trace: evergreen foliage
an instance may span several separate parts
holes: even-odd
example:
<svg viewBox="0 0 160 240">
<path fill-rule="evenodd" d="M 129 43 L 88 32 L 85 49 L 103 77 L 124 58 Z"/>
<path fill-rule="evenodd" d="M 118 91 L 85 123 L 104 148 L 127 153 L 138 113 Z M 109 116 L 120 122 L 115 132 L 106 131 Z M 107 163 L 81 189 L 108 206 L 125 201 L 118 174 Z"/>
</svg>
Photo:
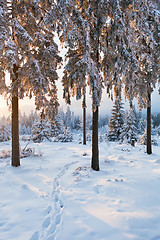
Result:
<svg viewBox="0 0 160 240">
<path fill-rule="evenodd" d="M 147 127 L 146 127 L 143 134 L 140 139 L 139 142 L 141 145 L 147 145 Z"/>
<path fill-rule="evenodd" d="M 134 112 L 134 109 L 130 109 L 126 114 L 124 123 L 123 128 L 121 133 L 120 138 L 122 141 L 127 141 L 129 144 L 131 141 L 131 139 L 133 139 L 137 140 L 137 135 L 136 120 Z"/>
<path fill-rule="evenodd" d="M 0 142 L 2 142 L 10 140 L 11 134 L 10 129 L 8 125 L 4 123 L 3 122 L 0 126 Z"/>
<path fill-rule="evenodd" d="M 138 125 L 138 133 L 140 134 L 144 133 L 146 126 L 146 121 L 141 118 Z"/>
<path fill-rule="evenodd" d="M 68 105 L 67 110 L 65 116 L 65 124 L 66 128 L 70 128 L 71 129 L 73 124 L 72 123 L 72 113 L 69 106 Z"/>
<path fill-rule="evenodd" d="M 139 142 L 141 145 L 147 145 L 147 127 L 146 127 L 143 134 L 140 139 Z M 157 146 L 158 144 L 156 140 L 157 139 L 152 138 L 151 143 L 153 145 Z"/>
<path fill-rule="evenodd" d="M 116 141 L 120 140 L 120 135 L 121 135 L 124 122 L 124 113 L 125 115 L 124 111 L 123 104 L 120 97 L 117 97 L 116 101 L 115 99 L 115 103 L 113 107 L 112 112 L 111 118 L 109 122 L 109 128 L 108 139 L 111 141 Z"/>
<path fill-rule="evenodd" d="M 59 134 L 55 139 L 54 141 L 57 142 L 72 142 L 73 140 L 73 136 L 69 129 L 70 128 L 64 128 L 64 129 L 63 133 Z"/>
<path fill-rule="evenodd" d="M 159 125 L 156 130 L 158 136 L 160 136 L 160 125 Z"/>
<path fill-rule="evenodd" d="M 36 112 L 31 111 L 31 113 L 27 115 L 24 112 L 23 116 L 20 112 L 19 120 L 20 118 L 20 134 L 23 135 L 30 135 L 32 131 L 34 125 L 38 120 L 39 122 L 39 114 L 35 111 Z"/>
<path fill-rule="evenodd" d="M 153 127 L 158 127 L 160 123 L 160 113 L 152 115 L 153 125 Z"/>
<path fill-rule="evenodd" d="M 82 130 L 82 118 L 81 120 L 80 116 L 75 116 L 74 118 L 74 122 L 73 129 L 80 130 Z"/>
<path fill-rule="evenodd" d="M 64 125 L 62 120 L 59 115 L 57 115 L 54 122 L 51 122 L 51 136 L 53 137 L 57 137 L 58 135 L 63 133 Z"/>
<path fill-rule="evenodd" d="M 57 67 L 61 60 L 58 54 L 58 47 L 54 40 L 54 36 L 53 31 L 48 31 L 47 26 L 42 25 L 45 11 L 51 10 L 52 4 L 49 0 L 39 1 L 5 1 L 1 0 L 0 9 L 0 50 L 1 51 L 0 58 L 0 70 L 2 77 L 0 77 L 0 84 L 3 84 L 6 70 L 10 73 L 11 79 L 16 80 L 10 90 L 13 91 L 15 86 L 18 86 L 19 90 L 19 97 L 22 98 L 26 95 L 30 97 L 35 96 L 35 102 L 37 109 L 44 108 L 46 112 L 51 111 L 50 104 L 52 104 L 52 110 L 57 111 L 58 104 L 57 95 L 57 90 L 55 82 L 58 78 L 56 71 Z M 16 79 L 13 69 L 15 64 L 18 68 L 18 78 Z"/>
<path fill-rule="evenodd" d="M 49 121 L 47 120 L 43 114 L 42 112 L 40 119 L 40 121 L 36 122 L 34 126 L 32 131 L 31 140 L 34 142 L 39 143 L 45 140 L 47 140 L 51 141 L 51 125 Z"/>
<path fill-rule="evenodd" d="M 30 97 L 35 96 L 35 104 L 37 109 L 43 109 L 48 116 L 53 115 L 53 112 L 57 114 L 58 106 L 57 89 L 55 81 L 58 79 L 57 71 L 57 65 L 62 61 L 58 54 L 58 47 L 54 40 L 54 36 L 53 31 L 49 31 L 48 27 L 43 25 L 43 19 L 46 12 L 52 8 L 52 1 L 44 0 L 23 1 L 1 0 L 0 3 L 0 37 L 0 62 L 0 87 L 4 88 L 5 76 L 7 71 L 9 72 L 12 81 L 9 88 L 12 104 L 12 166 L 16 167 L 20 166 L 19 139 L 19 123 L 18 102 L 19 98 L 26 96 Z"/>
<path fill-rule="evenodd" d="M 153 2 L 154 1 L 144 1 L 134 0 L 130 5 L 127 16 L 130 27 L 128 30 L 129 32 L 129 43 L 131 55 L 133 56 L 133 60 L 128 68 L 128 74 L 126 71 L 126 77 L 124 78 L 125 88 L 125 93 L 131 104 L 132 104 L 132 99 L 136 96 L 140 108 L 150 106 L 150 101 L 149 96 L 152 92 L 159 78 L 160 70 L 159 47 L 160 46 L 159 35 L 160 13 Z"/>
</svg>

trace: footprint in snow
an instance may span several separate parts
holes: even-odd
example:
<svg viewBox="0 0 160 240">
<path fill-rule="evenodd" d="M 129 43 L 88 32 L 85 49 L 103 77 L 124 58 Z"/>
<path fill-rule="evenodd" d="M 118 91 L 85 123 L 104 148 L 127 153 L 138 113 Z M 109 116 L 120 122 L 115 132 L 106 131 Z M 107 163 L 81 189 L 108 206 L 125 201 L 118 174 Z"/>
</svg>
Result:
<svg viewBox="0 0 160 240">
<path fill-rule="evenodd" d="M 42 225 L 43 228 L 47 228 L 49 226 L 50 222 L 50 217 L 49 217 L 45 219 Z"/>
<path fill-rule="evenodd" d="M 38 240 L 39 238 L 39 233 L 36 231 L 29 240 Z"/>
<path fill-rule="evenodd" d="M 95 191 L 98 195 L 99 194 L 103 192 L 103 186 L 98 184 L 95 186 L 94 187 Z"/>
</svg>

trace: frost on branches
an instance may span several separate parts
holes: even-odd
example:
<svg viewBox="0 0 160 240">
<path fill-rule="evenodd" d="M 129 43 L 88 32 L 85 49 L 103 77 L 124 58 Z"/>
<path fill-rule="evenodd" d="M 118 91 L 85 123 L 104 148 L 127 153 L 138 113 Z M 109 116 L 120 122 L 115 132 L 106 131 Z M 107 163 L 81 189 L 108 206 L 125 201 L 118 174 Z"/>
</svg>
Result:
<svg viewBox="0 0 160 240">
<path fill-rule="evenodd" d="M 122 130 L 122 132 L 120 136 L 121 141 L 122 141 L 126 142 L 131 143 L 131 139 L 137 140 L 137 135 L 136 120 L 135 116 L 134 109 L 130 109 L 126 114 L 124 124 Z"/>
<path fill-rule="evenodd" d="M 8 1 L 8 2 L 1 0 L 0 3 L 0 90 L 4 83 L 4 78 L 7 70 L 10 74 L 12 81 L 14 78 L 14 84 L 11 84 L 10 88 L 11 94 L 13 91 L 15 86 L 18 86 L 19 90 L 19 98 L 22 98 L 26 95 L 30 97 L 35 96 L 35 103 L 38 109 L 44 108 L 49 114 L 49 106 L 52 101 L 54 111 L 56 112 L 58 107 L 57 90 L 55 81 L 58 79 L 57 70 L 57 66 L 61 61 L 58 52 L 58 47 L 54 40 L 54 36 L 53 31 L 48 31 L 47 26 L 42 25 L 45 12 L 50 10 L 52 6 L 52 3 L 48 1 Z M 18 69 L 17 75 L 15 78 L 14 65 L 16 65 Z"/>
<path fill-rule="evenodd" d="M 151 104 L 149 97 L 155 87 L 160 75 L 160 68 L 159 49 L 160 45 L 159 36 L 160 12 L 153 3 L 153 1 L 147 1 L 149 0 L 142 1 L 134 0 L 130 6 L 127 17 L 130 25 L 129 32 L 130 51 L 133 57 L 134 61 L 128 69 L 128 73 L 124 79 L 124 81 L 127 87 L 125 89 L 128 99 L 135 97 L 138 99 L 138 103 L 141 108 L 150 106 Z"/>
<path fill-rule="evenodd" d="M 57 115 L 54 121 L 51 122 L 51 136 L 53 137 L 57 137 L 58 135 L 63 133 L 64 125 L 62 120 L 59 115 Z"/>
<path fill-rule="evenodd" d="M 31 136 L 31 140 L 34 142 L 39 143 L 45 140 L 47 140 L 51 141 L 51 125 L 49 121 L 44 118 L 41 117 L 40 121 L 39 121 L 34 125 Z"/>
<path fill-rule="evenodd" d="M 11 136 L 10 128 L 7 124 L 3 123 L 0 125 L 0 142 L 9 141 Z"/>
<path fill-rule="evenodd" d="M 63 133 L 59 134 L 54 140 L 56 142 L 72 142 L 73 140 L 73 136 L 69 129 L 70 128 L 64 128 Z"/>
<path fill-rule="evenodd" d="M 123 108 L 123 104 L 120 97 L 116 97 L 118 98 L 116 99 L 113 107 L 112 112 L 111 118 L 109 122 L 109 127 L 108 140 L 112 141 L 116 141 L 120 140 L 120 135 L 121 135 L 124 122 L 125 113 Z"/>
</svg>

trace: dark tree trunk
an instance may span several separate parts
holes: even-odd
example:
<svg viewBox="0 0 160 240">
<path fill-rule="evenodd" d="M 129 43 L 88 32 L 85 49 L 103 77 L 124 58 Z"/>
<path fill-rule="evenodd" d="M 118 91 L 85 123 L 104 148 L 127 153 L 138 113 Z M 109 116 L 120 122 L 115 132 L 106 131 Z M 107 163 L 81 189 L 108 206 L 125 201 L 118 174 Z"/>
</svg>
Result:
<svg viewBox="0 0 160 240">
<path fill-rule="evenodd" d="M 92 111 L 93 116 L 92 119 L 92 161 L 91 166 L 93 170 L 99 171 L 99 157 L 98 140 L 98 106 L 96 106 L 96 110 L 94 111 Z M 96 57 L 97 69 L 99 69 L 99 60 L 100 52 L 99 54 L 100 40 L 99 42 L 100 34 L 100 25 L 101 23 L 99 13 L 100 15 L 99 6 L 99 0 L 95 1 L 96 10 L 95 15 L 95 19 L 97 19 L 95 23 L 95 27 L 97 36 L 96 35 L 97 39 L 95 41 L 95 47 Z M 93 86 L 93 94 L 95 90 Z"/>
<path fill-rule="evenodd" d="M 86 145 L 86 100 L 85 93 L 83 97 L 83 102 L 82 106 L 83 110 L 83 145 Z"/>
<path fill-rule="evenodd" d="M 18 96 L 18 87 L 16 82 L 18 77 L 18 72 L 17 74 L 18 68 L 15 64 L 14 66 L 13 71 L 14 72 L 14 76 L 12 80 L 13 85 L 12 102 L 12 166 L 16 167 L 20 166 L 20 161 L 19 144 L 19 108 L 18 99 L 19 101 Z M 14 84 L 15 82 L 15 86 Z"/>
<path fill-rule="evenodd" d="M 151 138 L 151 95 L 152 94 L 148 93 L 148 99 L 147 114 L 147 154 L 152 154 Z"/>
<path fill-rule="evenodd" d="M 97 105 L 95 113 L 93 110 L 92 123 L 92 161 L 91 165 L 92 169 L 98 171 L 99 169 L 99 157 L 98 142 L 98 107 Z"/>
</svg>

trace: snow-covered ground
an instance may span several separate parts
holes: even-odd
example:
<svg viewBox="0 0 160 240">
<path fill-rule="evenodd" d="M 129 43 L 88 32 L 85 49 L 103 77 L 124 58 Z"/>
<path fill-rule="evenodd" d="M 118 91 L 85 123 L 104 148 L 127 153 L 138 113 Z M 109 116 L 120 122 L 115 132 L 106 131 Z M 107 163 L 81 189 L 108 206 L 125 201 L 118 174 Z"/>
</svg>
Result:
<svg viewBox="0 0 160 240">
<path fill-rule="evenodd" d="M 87 147 L 80 144 L 76 140 L 71 143 L 65 143 L 45 142 L 38 144 L 30 144 L 29 147 L 35 148 L 37 153 L 43 152 L 43 155 L 38 157 L 29 157 L 21 159 L 21 166 L 17 168 L 11 167 L 9 158 L 5 159 L 0 159 L 0 240 L 131 240 L 160 240 L 160 141 L 158 146 L 153 146 L 153 154 L 149 156 L 145 152 L 145 147 L 137 144 L 135 148 L 125 144 L 109 143 L 104 142 L 100 143 L 100 171 L 96 172 L 90 169 L 91 155 L 91 143 L 87 143 Z M 10 142 L 0 143 L 0 152 L 4 149 L 6 150 L 10 148 Z M 26 143 L 21 142 L 22 146 Z"/>
</svg>

